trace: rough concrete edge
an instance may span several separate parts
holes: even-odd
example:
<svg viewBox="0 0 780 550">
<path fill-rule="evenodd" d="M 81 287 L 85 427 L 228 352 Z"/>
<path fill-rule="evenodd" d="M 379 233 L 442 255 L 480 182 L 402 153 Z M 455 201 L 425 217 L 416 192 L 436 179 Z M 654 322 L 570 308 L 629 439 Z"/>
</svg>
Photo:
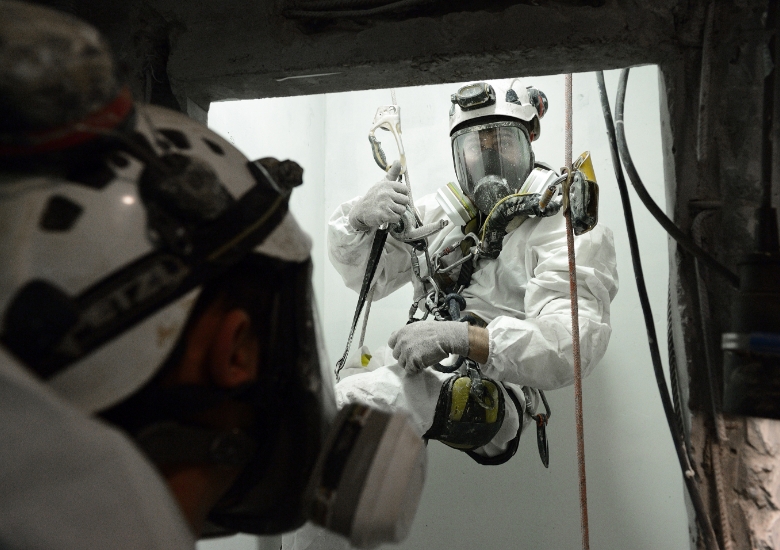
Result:
<svg viewBox="0 0 780 550">
<path fill-rule="evenodd" d="M 681 196 L 681 191 L 685 186 L 679 185 L 680 179 L 696 171 L 696 165 L 683 148 L 677 147 L 681 143 L 695 143 L 694 135 L 685 121 L 686 104 L 691 92 L 686 84 L 686 71 L 690 69 L 690 59 L 682 54 L 678 59 L 659 65 L 659 90 L 664 177 L 668 212 L 676 224 L 684 226 L 688 222 L 687 199 Z M 690 329 L 697 326 L 695 294 L 690 291 L 690 276 L 686 275 L 692 273 L 690 262 L 680 255 L 676 242 L 669 239 L 669 282 L 670 288 L 672 335 L 676 356 L 676 364 L 679 375 L 686 443 L 694 457 L 694 467 L 699 473 L 704 443 L 695 436 L 702 433 L 700 419 L 695 417 L 689 408 L 690 390 L 690 376 L 692 357 L 697 354 L 698 344 L 684 335 L 697 332 Z M 696 516 L 688 492 L 684 490 L 684 498 L 689 520 L 690 548 L 694 550 L 701 548 L 703 543 L 696 522 Z M 702 487 L 704 501 L 708 502 L 706 487 Z"/>
</svg>

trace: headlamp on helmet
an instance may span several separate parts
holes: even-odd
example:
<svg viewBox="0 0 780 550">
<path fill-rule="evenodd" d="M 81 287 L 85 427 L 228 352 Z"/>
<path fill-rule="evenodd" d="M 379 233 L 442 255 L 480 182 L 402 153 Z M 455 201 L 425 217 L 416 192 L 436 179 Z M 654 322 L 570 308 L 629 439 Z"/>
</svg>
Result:
<svg viewBox="0 0 780 550">
<path fill-rule="evenodd" d="M 451 95 L 451 99 L 452 103 L 457 105 L 464 110 L 469 110 L 488 106 L 496 103 L 496 95 L 495 91 L 491 85 L 487 83 L 476 83 L 461 87 L 456 93 Z"/>
</svg>

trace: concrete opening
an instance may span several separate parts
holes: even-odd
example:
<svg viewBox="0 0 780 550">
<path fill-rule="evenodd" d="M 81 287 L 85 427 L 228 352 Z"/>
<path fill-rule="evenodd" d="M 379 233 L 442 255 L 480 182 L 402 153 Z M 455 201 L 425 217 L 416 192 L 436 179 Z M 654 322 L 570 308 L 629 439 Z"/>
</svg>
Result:
<svg viewBox="0 0 780 550">
<path fill-rule="evenodd" d="M 623 219 L 594 73 L 574 74 L 573 155 L 590 149 L 600 187 L 600 223 L 613 231 L 622 286 L 612 306 L 612 336 L 607 355 L 584 382 L 585 424 L 591 539 L 594 548 L 683 548 L 689 543 L 688 527 L 680 473 L 658 396 L 636 292 Z M 372 159 L 367 134 L 377 106 L 391 104 L 391 89 L 214 103 L 210 104 L 208 124 L 251 158 L 268 155 L 296 160 L 304 167 L 304 185 L 293 192 L 292 211 L 314 239 L 315 286 L 329 357 L 333 365 L 343 351 L 357 298 L 343 283 L 327 257 L 325 234 L 328 219 L 341 203 L 361 195 L 384 175 Z M 534 432 L 523 435 L 518 453 L 508 464 L 495 468 L 478 466 L 465 455 L 435 442 L 429 444 L 430 462 L 423 499 L 409 539 L 396 548 L 462 548 L 489 543 L 498 548 L 514 547 L 521 539 L 527 547 L 575 548 L 580 539 L 577 487 L 573 388 L 548 392 L 554 416 L 548 429 L 551 451 L 550 469 L 545 469 L 539 460 Z M 412 189 L 416 200 L 455 180 L 448 127 L 449 98 L 463 83 L 396 88 Z M 644 66 L 633 70 L 626 99 L 626 132 L 635 162 L 656 202 L 665 205 L 658 67 Z M 658 334 L 666 334 L 668 251 L 666 234 L 636 200 L 635 216 Z M 536 158 L 558 168 L 564 164 L 564 77 L 556 75 L 522 78 L 522 84 L 542 89 L 549 99 L 549 110 L 541 121 L 542 135 L 533 145 Z M 404 325 L 412 297 L 410 285 L 373 305 L 365 342 L 372 350 L 385 344 L 390 332 Z M 378 133 L 389 161 L 398 156 L 390 135 Z M 606 72 L 609 94 L 614 101 L 618 71 Z M 234 548 L 213 542 L 203 548 Z M 458 519 L 477 513 L 479 522 Z"/>
</svg>

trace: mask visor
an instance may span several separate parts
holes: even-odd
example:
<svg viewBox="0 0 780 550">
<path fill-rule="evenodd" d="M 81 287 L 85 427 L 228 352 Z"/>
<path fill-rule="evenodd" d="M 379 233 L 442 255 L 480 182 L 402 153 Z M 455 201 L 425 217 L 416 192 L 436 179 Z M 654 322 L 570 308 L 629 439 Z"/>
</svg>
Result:
<svg viewBox="0 0 780 550">
<path fill-rule="evenodd" d="M 527 130 L 522 123 L 513 121 L 499 121 L 492 123 L 468 127 L 458 131 L 452 135 L 452 149 L 455 169 L 462 191 L 474 201 L 478 182 L 502 181 L 511 193 L 519 191 L 533 167 L 533 155 Z M 484 212 L 490 205 L 476 205 Z"/>
</svg>

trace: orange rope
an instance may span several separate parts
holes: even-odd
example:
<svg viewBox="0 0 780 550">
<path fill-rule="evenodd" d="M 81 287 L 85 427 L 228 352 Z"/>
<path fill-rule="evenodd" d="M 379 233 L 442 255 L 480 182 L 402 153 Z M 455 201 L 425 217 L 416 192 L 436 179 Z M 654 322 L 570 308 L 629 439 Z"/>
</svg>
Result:
<svg viewBox="0 0 780 550">
<path fill-rule="evenodd" d="M 580 505 L 581 512 L 582 550 L 589 550 L 589 532 L 584 445 L 583 411 L 582 400 L 582 376 L 579 331 L 577 282 L 573 229 L 571 218 L 571 210 L 567 199 L 565 213 L 570 284 L 572 327 L 572 348 L 574 368 L 575 396 L 575 406 Z M 572 173 L 572 75 L 568 73 L 565 77 L 565 160 L 566 166 L 569 171 L 569 177 L 564 187 L 566 197 L 568 198 L 569 189 Z"/>
</svg>

